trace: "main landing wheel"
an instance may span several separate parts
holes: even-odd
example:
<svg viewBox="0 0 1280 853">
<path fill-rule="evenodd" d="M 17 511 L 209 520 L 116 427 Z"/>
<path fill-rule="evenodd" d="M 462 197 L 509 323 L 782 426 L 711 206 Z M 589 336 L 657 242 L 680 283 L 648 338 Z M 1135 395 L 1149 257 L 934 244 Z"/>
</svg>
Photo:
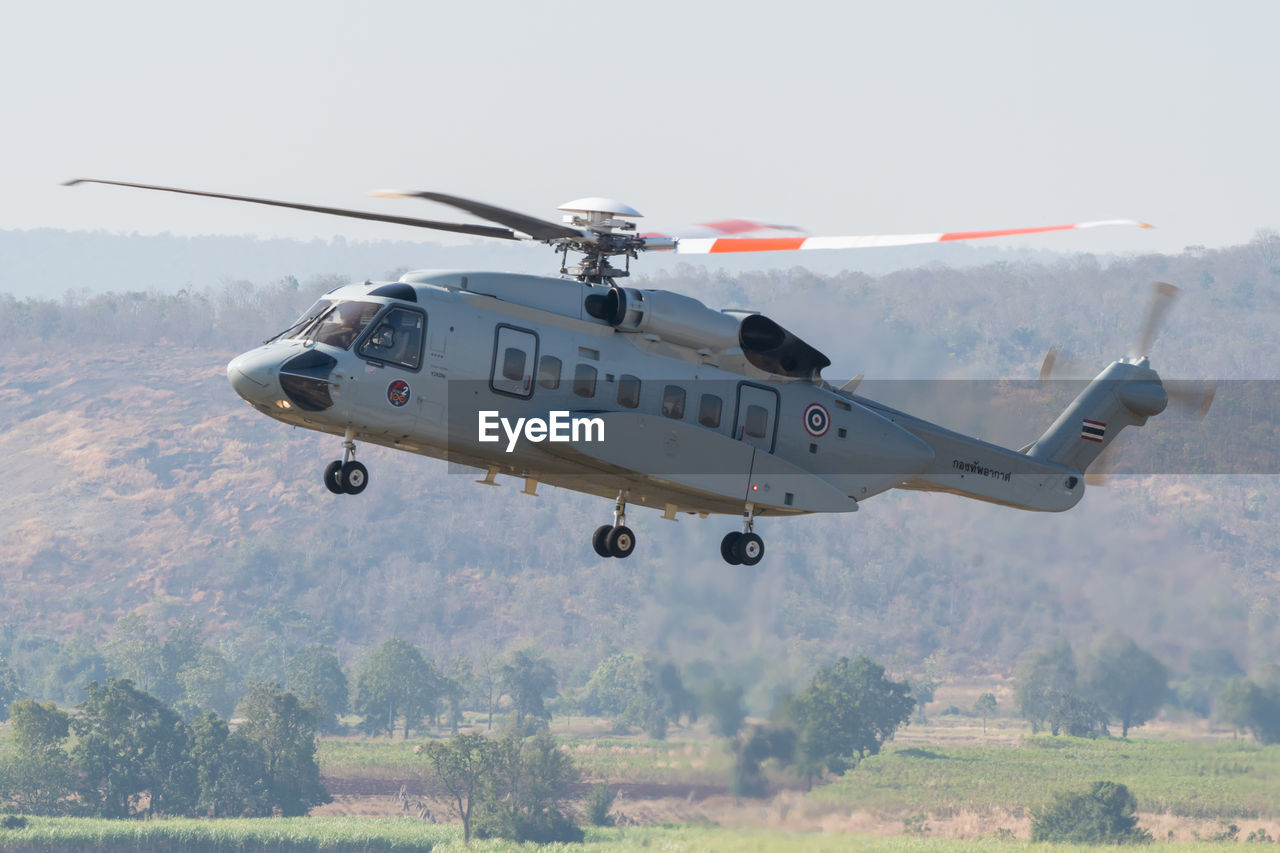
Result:
<svg viewBox="0 0 1280 853">
<path fill-rule="evenodd" d="M 607 538 L 613 529 L 611 525 L 601 525 L 594 533 L 592 537 L 592 546 L 594 550 L 600 557 L 607 558 L 612 556 L 608 548 L 607 542 Z"/>
<path fill-rule="evenodd" d="M 736 548 L 738 541 L 743 537 L 742 533 L 734 531 L 725 535 L 721 542 L 720 551 L 725 562 L 731 565 L 739 565 L 743 562 L 736 554 Z"/>
<path fill-rule="evenodd" d="M 368 483 L 368 475 L 367 468 L 361 463 L 352 459 L 341 466 L 341 483 L 342 489 L 345 493 L 354 495 L 359 494 L 365 489 Z"/>
<path fill-rule="evenodd" d="M 329 463 L 325 468 L 323 474 L 324 483 L 328 490 L 335 494 L 342 494 L 344 491 L 341 480 L 342 461 L 335 460 Z"/>
<path fill-rule="evenodd" d="M 753 566 L 759 563 L 764 556 L 765 548 L 762 538 L 754 533 L 741 534 L 734 546 L 734 553 L 743 565 Z"/>
<path fill-rule="evenodd" d="M 631 529 L 623 524 L 612 528 L 606 539 L 606 546 L 611 556 L 619 558 L 627 558 L 634 550 L 636 543 L 635 535 Z"/>
<path fill-rule="evenodd" d="M 753 566 L 759 563 L 764 556 L 765 548 L 762 538 L 756 534 L 750 533 L 730 532 L 723 539 L 721 543 L 721 556 L 729 565 L 742 565 Z"/>
</svg>

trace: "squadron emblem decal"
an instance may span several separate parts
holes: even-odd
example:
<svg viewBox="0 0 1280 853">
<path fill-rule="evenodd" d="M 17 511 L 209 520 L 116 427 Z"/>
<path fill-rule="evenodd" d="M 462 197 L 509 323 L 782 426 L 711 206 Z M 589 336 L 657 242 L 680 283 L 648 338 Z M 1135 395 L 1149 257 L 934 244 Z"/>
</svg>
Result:
<svg viewBox="0 0 1280 853">
<path fill-rule="evenodd" d="M 409 401 L 411 393 L 410 385 L 403 380 L 397 379 L 390 384 L 387 391 L 388 402 L 395 407 L 403 407 Z"/>
<path fill-rule="evenodd" d="M 821 404 L 813 403 L 808 406 L 804 413 L 804 423 L 806 431 L 813 437 L 821 437 L 828 431 L 830 424 L 829 414 Z"/>
</svg>

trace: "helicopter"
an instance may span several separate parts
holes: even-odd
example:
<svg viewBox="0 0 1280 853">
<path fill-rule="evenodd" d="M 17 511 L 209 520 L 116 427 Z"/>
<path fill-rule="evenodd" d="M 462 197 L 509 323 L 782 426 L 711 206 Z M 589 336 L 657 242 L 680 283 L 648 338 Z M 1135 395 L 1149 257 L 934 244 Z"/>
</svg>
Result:
<svg viewBox="0 0 1280 853">
<path fill-rule="evenodd" d="M 231 388 L 258 412 L 286 424 L 342 437 L 342 456 L 323 467 L 323 484 L 336 495 L 358 495 L 369 486 L 369 471 L 355 456 L 360 442 L 439 458 L 484 472 L 478 483 L 496 487 L 498 475 L 523 479 L 525 495 L 546 484 L 613 500 L 613 517 L 591 534 L 591 546 L 600 557 L 625 558 L 634 553 L 638 538 L 627 522 L 628 504 L 661 510 L 662 517 L 740 515 L 741 527 L 723 536 L 719 554 L 729 565 L 757 565 L 766 551 L 755 518 L 857 511 L 864 500 L 893 489 L 941 492 L 1029 511 L 1058 512 L 1073 508 L 1084 496 L 1086 473 L 1122 431 L 1164 411 L 1170 398 L 1148 356 L 1156 327 L 1177 290 L 1162 284 L 1134 352 L 1105 366 L 1038 439 L 1019 449 L 1004 447 L 945 428 L 854 393 L 861 376 L 837 388 L 820 375 L 832 363 L 822 352 L 762 313 L 714 309 L 685 294 L 624 286 L 632 261 L 648 250 L 698 254 L 901 246 L 1144 223 L 1125 219 L 982 231 L 838 237 L 808 237 L 787 226 L 732 219 L 706 224 L 698 234 L 639 233 L 637 209 L 616 200 L 594 196 L 564 203 L 559 223 L 442 192 L 377 191 L 370 196 L 427 200 L 469 213 L 489 224 L 449 222 L 146 184 L 79 177 L 66 185 L 93 183 L 216 198 L 498 239 L 546 243 L 561 255 L 559 275 L 543 276 L 482 271 L 418 270 L 391 281 L 360 281 L 329 290 L 286 329 L 226 365 Z M 1051 349 L 1041 378 L 1053 367 Z"/>
</svg>

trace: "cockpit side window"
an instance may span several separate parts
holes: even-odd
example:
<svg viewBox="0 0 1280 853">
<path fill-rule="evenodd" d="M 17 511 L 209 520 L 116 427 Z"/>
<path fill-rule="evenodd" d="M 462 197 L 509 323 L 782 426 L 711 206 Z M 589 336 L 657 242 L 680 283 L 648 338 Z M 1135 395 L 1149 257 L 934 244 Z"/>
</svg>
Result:
<svg viewBox="0 0 1280 853">
<path fill-rule="evenodd" d="M 420 366 L 426 319 L 421 311 L 398 307 L 393 307 L 385 313 L 360 345 L 358 352 L 363 357 L 415 370 Z"/>
<path fill-rule="evenodd" d="M 332 310 L 323 315 L 308 338 L 320 343 L 347 349 L 383 306 L 379 303 L 372 302 L 350 301 L 337 303 Z"/>
</svg>

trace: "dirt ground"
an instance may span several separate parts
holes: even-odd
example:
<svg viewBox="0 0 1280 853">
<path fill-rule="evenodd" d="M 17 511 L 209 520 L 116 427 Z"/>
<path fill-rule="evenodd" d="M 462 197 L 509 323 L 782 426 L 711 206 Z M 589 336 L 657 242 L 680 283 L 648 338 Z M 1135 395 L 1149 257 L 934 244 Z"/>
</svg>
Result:
<svg viewBox="0 0 1280 853">
<path fill-rule="evenodd" d="M 611 786 L 617 795 L 611 813 L 620 825 L 650 825 L 666 823 L 708 824 L 741 829 L 760 828 L 785 831 L 888 835 L 920 834 L 938 838 L 971 839 L 989 838 L 1011 833 L 1014 838 L 1030 838 L 1030 815 L 997 809 L 988 812 L 958 811 L 923 816 L 872 813 L 829 802 L 806 798 L 803 792 L 786 790 L 762 801 L 730 797 L 723 787 L 624 783 Z M 448 800 L 423 790 L 420 782 L 402 786 L 385 780 L 325 779 L 334 801 L 313 811 L 313 815 L 377 817 L 413 816 L 430 822 L 457 823 Z M 1138 823 L 1159 841 L 1190 841 L 1212 839 L 1229 830 L 1224 822 L 1141 812 Z M 1242 819 L 1236 822 L 1241 841 L 1260 828 L 1273 839 L 1280 839 L 1280 820 Z M 581 816 L 581 799 L 570 802 L 570 808 Z M 577 793 L 584 796 L 588 786 L 582 785 Z"/>
</svg>

